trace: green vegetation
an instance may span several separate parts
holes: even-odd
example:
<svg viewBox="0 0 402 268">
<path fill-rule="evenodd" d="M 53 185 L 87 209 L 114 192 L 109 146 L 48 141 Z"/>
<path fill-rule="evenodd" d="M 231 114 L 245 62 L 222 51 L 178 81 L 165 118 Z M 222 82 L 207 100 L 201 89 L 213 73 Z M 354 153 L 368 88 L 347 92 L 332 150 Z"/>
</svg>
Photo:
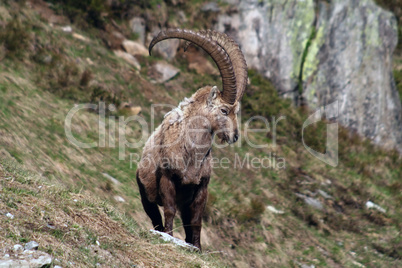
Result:
<svg viewBox="0 0 402 268">
<path fill-rule="evenodd" d="M 175 250 L 173 245 L 160 243 L 156 237 L 149 235 L 145 236 L 140 232 L 143 232 L 133 220 L 115 209 L 110 203 L 94 198 L 92 194 L 81 190 L 75 191 L 66 191 L 62 185 L 49 184 L 46 179 L 25 170 L 18 163 L 8 158 L 0 157 L 0 185 L 2 189 L 0 199 L 0 210 L 10 212 L 14 215 L 14 219 L 0 218 L 0 235 L 5 238 L 0 242 L 0 246 L 4 247 L 7 244 L 25 243 L 34 240 L 40 244 L 39 250 L 49 253 L 56 258 L 52 264 L 68 267 L 75 264 L 84 267 L 99 265 L 114 266 L 133 266 L 140 265 L 148 267 L 163 265 L 172 265 L 176 267 L 211 266 L 221 266 L 218 262 L 210 257 L 178 250 L 174 256 L 170 253 Z M 10 200 L 14 200 L 18 205 L 6 206 Z M 150 252 L 156 259 L 148 258 Z"/>
<path fill-rule="evenodd" d="M 28 48 L 29 42 L 31 41 L 31 37 L 30 32 L 31 32 L 30 25 L 22 22 L 21 17 L 15 14 L 13 18 L 9 21 L 5 27 L 5 29 L 0 32 L 0 41 L 3 45 L 6 52 L 6 57 L 13 57 L 22 58 L 25 54 L 25 52 Z"/>
<path fill-rule="evenodd" d="M 401 104 L 402 102 L 402 67 L 401 65 L 401 69 L 397 70 L 394 70 L 394 73 L 393 71 L 396 87 L 399 94 L 400 100 L 401 98 Z"/>
<path fill-rule="evenodd" d="M 212 75 L 200 75 L 188 70 L 186 58 L 179 56 L 171 62 L 181 70 L 180 75 L 170 81 L 166 90 L 165 85 L 153 84 L 148 79 L 149 66 L 159 58 L 140 57 L 141 71 L 137 72 L 107 49 L 97 34 L 90 35 L 87 31 L 78 32 L 87 37 L 87 41 L 77 39 L 48 24 L 22 6 L 5 24 L 0 47 L 5 49 L 5 55 L 0 64 L 0 210 L 15 214 L 14 220 L 0 217 L 0 237 L 6 237 L 5 243 L 24 243 L 37 238 L 42 250 L 50 253 L 59 260 L 59 266 L 68 267 L 68 261 L 84 266 L 104 265 L 173 266 L 180 264 L 184 267 L 261 266 L 271 263 L 273 267 L 297 267 L 303 264 L 321 267 L 353 267 L 361 264 L 371 267 L 396 267 L 401 265 L 402 251 L 400 236 L 402 217 L 400 206 L 402 199 L 402 161 L 397 151 L 385 151 L 343 128 L 339 129 L 339 165 L 334 168 L 326 165 L 309 154 L 301 143 L 303 123 L 311 112 L 303 108 L 295 108 L 289 100 L 282 99 L 270 82 L 254 71 L 249 71 L 250 82 L 242 102 L 241 118 L 243 134 L 248 119 L 258 115 L 268 119 L 270 131 L 250 134 L 250 142 L 267 146 L 263 148 L 253 148 L 247 145 L 244 137 L 235 145 L 213 151 L 214 157 L 230 159 L 231 168 L 215 168 L 211 180 L 203 230 L 203 254 L 187 252 L 160 241 L 147 231 L 151 225 L 142 208 L 135 180 L 136 158 L 141 152 L 141 148 L 127 148 L 120 160 L 118 132 L 114 132 L 119 122 L 118 114 L 109 110 L 105 118 L 100 118 L 96 110 L 80 110 L 72 119 L 72 133 L 78 141 L 89 143 L 104 138 L 107 146 L 84 149 L 76 147 L 67 140 L 64 127 L 66 115 L 78 103 L 105 103 L 118 105 L 122 102 L 129 102 L 142 107 L 142 117 L 150 123 L 151 103 L 166 103 L 174 105 L 203 85 L 220 85 L 220 78 Z M 314 150 L 324 153 L 326 142 L 326 121 L 305 128 L 304 142 Z M 133 141 L 138 140 L 142 135 L 139 123 L 133 122 L 126 128 L 127 136 Z M 267 157 L 268 168 L 252 168 L 251 159 Z M 364 208 L 368 199 L 386 209 L 385 213 Z M 320 201 L 322 210 L 309 206 L 303 196 Z M 175 236 L 184 238 L 181 220 L 176 220 Z M 267 128 L 264 121 L 256 120 L 250 123 L 250 128 Z M 162 119 L 165 110 L 157 110 L 156 126 Z M 401 75 L 396 70 L 397 87 L 401 88 Z M 105 137 L 99 130 L 100 124 L 105 126 Z M 278 169 L 279 159 L 284 159 L 285 165 Z M 117 202 L 115 196 L 123 197 L 125 202 Z M 111 180 L 105 174 L 117 179 L 117 183 Z M 275 214 L 270 206 L 281 212 Z"/>
</svg>

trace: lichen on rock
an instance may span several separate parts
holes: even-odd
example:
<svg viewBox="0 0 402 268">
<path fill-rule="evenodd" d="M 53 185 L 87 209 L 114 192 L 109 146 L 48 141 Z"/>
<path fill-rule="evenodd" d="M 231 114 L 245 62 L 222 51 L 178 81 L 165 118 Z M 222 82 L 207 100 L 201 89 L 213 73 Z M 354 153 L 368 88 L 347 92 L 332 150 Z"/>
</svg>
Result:
<svg viewBox="0 0 402 268">
<path fill-rule="evenodd" d="M 397 29 L 396 20 L 393 14 L 382 9 L 371 0 L 361 0 L 357 1 L 339 0 L 326 1 L 300 0 L 279 1 L 275 0 L 250 0 L 241 2 L 237 6 L 238 13 L 228 15 L 224 14 L 219 16 L 216 29 L 227 33 L 235 38 L 240 43 L 249 67 L 255 69 L 273 82 L 280 95 L 294 99 L 297 105 L 300 99 L 312 109 L 330 104 L 335 101 L 339 101 L 339 122 L 353 131 L 371 139 L 376 143 L 386 148 L 398 148 L 402 153 L 402 110 L 392 73 L 392 54 L 397 44 Z"/>
<path fill-rule="evenodd" d="M 339 101 L 339 122 L 350 129 L 371 139 L 376 143 L 386 148 L 398 148 L 402 151 L 402 124 L 401 105 L 394 84 L 392 73 L 392 54 L 397 44 L 397 32 L 396 21 L 392 13 L 383 10 L 371 0 L 354 1 L 336 0 L 328 4 L 320 4 L 317 25 L 318 29 L 316 37 L 312 41 L 303 69 L 303 96 L 308 106 L 312 109 L 327 105 L 335 101 Z"/>
</svg>

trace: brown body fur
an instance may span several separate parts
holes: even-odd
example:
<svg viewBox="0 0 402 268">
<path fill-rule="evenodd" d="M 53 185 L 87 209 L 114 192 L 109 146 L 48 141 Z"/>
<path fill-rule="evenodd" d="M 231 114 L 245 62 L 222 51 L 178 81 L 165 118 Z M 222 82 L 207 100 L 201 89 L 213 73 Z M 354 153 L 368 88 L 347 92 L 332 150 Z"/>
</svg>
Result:
<svg viewBox="0 0 402 268">
<path fill-rule="evenodd" d="M 211 149 L 214 135 L 217 134 L 218 138 L 229 143 L 235 142 L 238 137 L 237 119 L 238 103 L 230 105 L 222 101 L 220 91 L 215 87 L 208 86 L 198 90 L 190 99 L 185 99 L 178 108 L 167 114 L 162 123 L 148 140 L 144 148 L 142 157 L 137 172 L 137 180 L 140 190 L 143 205 L 146 212 L 151 219 L 156 230 L 164 231 L 172 235 L 173 221 L 177 208 L 180 212 L 186 235 L 186 241 L 201 249 L 200 238 L 202 216 L 208 195 L 207 186 L 209 182 L 211 171 Z M 158 205 L 163 206 L 165 222 L 164 227 Z"/>
</svg>

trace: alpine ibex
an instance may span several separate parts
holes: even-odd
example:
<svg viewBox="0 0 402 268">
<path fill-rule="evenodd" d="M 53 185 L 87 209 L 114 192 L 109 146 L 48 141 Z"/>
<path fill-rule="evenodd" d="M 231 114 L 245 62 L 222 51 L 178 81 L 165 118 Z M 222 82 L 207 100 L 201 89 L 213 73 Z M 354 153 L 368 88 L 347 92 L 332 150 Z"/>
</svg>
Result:
<svg viewBox="0 0 402 268">
<path fill-rule="evenodd" d="M 177 108 L 166 114 L 164 120 L 147 141 L 144 147 L 143 154 L 138 166 L 137 175 L 137 182 L 139 186 L 143 206 L 155 229 L 172 235 L 173 221 L 177 208 L 180 212 L 186 236 L 186 241 L 201 249 L 200 240 L 202 217 L 208 195 L 207 188 L 210 179 L 211 169 L 211 150 L 214 134 L 223 142 L 232 143 L 236 142 L 238 138 L 237 114 L 239 110 L 239 103 L 245 90 L 247 82 L 247 66 L 243 55 L 237 43 L 225 34 L 209 30 L 197 32 L 180 29 L 169 29 L 160 33 L 150 42 L 149 51 L 151 55 L 152 48 L 159 42 L 166 39 L 175 38 L 182 39 L 195 44 L 204 49 L 212 58 L 218 66 L 222 79 L 223 89 L 221 93 L 216 86 L 206 86 L 198 90 L 189 99 L 185 98 Z M 163 225 L 158 205 L 163 206 L 165 220 Z"/>
</svg>

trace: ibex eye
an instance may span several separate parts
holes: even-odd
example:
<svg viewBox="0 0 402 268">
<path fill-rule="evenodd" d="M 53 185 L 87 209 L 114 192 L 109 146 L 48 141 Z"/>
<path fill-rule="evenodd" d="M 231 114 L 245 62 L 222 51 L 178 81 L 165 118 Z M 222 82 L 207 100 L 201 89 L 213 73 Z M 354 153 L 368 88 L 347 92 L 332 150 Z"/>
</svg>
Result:
<svg viewBox="0 0 402 268">
<path fill-rule="evenodd" d="M 224 109 L 221 109 L 222 114 L 223 114 L 227 116 L 228 115 L 228 111 Z"/>
</svg>

